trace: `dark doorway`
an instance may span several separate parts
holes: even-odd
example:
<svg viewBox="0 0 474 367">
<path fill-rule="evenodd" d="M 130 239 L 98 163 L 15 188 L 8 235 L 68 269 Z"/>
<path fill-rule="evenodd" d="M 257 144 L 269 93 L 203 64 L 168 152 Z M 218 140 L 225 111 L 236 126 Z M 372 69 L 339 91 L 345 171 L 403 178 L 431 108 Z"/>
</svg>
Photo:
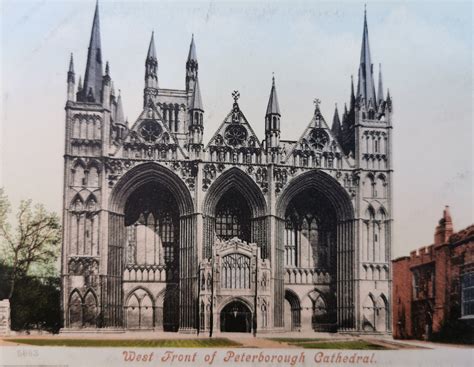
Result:
<svg viewBox="0 0 474 367">
<path fill-rule="evenodd" d="M 233 301 L 224 307 L 220 315 L 220 320 L 221 332 L 251 332 L 252 318 L 252 313 L 246 305 L 239 301 Z"/>
</svg>

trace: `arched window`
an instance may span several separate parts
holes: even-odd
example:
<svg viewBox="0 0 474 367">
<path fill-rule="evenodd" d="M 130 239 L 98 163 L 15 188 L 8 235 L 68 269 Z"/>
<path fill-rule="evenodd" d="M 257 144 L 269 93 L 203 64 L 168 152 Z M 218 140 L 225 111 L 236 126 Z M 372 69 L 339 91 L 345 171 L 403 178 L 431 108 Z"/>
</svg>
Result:
<svg viewBox="0 0 474 367">
<path fill-rule="evenodd" d="M 222 259 L 221 280 L 221 288 L 235 289 L 250 288 L 250 258 L 246 256 L 239 254 L 232 254 L 224 256 Z"/>
<path fill-rule="evenodd" d="M 74 166 L 72 170 L 71 180 L 72 186 L 83 186 L 86 184 L 85 175 L 85 170 L 84 166 L 81 162 L 77 162 Z"/>
<path fill-rule="evenodd" d="M 168 269 L 175 268 L 178 264 L 178 254 L 177 249 L 179 236 L 177 235 L 178 227 L 177 206 L 171 193 L 152 184 L 140 189 L 129 198 L 126 207 L 127 245 L 127 254 L 126 258 L 129 264 L 146 265 L 166 265 Z M 173 270 L 168 275 L 174 275 Z"/>
<path fill-rule="evenodd" d="M 297 266 L 297 255 L 298 233 L 298 223 L 295 217 L 291 217 L 286 219 L 285 226 L 285 263 L 287 267 L 293 267 Z"/>
<path fill-rule="evenodd" d="M 284 246 L 285 252 L 285 267 L 292 267 L 314 268 L 328 270 L 332 262 L 330 257 L 335 254 L 335 250 L 331 252 L 331 246 L 335 246 L 334 224 L 334 220 L 331 209 L 327 207 L 326 200 L 311 193 L 304 193 L 295 198 L 286 211 L 285 218 Z"/>
<path fill-rule="evenodd" d="M 378 243 L 378 238 L 376 230 L 375 215 L 375 211 L 370 205 L 366 213 L 368 220 L 365 224 L 365 230 L 366 246 L 367 250 L 366 255 L 367 253 L 366 260 L 369 261 L 375 261 L 375 246 L 377 241 Z"/>
<path fill-rule="evenodd" d="M 220 200 L 216 207 L 216 219 L 215 217 L 216 233 L 217 237 L 226 240 L 236 237 L 244 241 L 250 242 L 250 223 L 251 213 L 244 197 L 237 190 L 229 190 Z"/>
</svg>

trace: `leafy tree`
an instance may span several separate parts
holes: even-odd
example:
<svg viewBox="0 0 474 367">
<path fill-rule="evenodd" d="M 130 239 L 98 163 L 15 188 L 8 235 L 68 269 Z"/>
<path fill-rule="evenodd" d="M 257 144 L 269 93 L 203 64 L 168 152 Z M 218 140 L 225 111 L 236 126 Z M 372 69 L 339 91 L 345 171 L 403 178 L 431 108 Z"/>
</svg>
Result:
<svg viewBox="0 0 474 367">
<path fill-rule="evenodd" d="M 16 217 L 17 224 L 15 230 L 10 224 L 8 218 L 10 211 L 10 205 L 7 197 L 2 189 L 0 189 L 0 233 L 2 258 L 5 265 L 11 269 L 9 276 L 9 289 L 7 298 L 11 299 L 14 293 L 16 282 L 32 272 L 32 271 L 51 270 L 54 266 L 54 262 L 58 259 L 60 239 L 60 229 L 59 218 L 55 213 L 49 212 L 41 204 L 33 205 L 32 200 L 25 200 L 21 201 Z"/>
</svg>

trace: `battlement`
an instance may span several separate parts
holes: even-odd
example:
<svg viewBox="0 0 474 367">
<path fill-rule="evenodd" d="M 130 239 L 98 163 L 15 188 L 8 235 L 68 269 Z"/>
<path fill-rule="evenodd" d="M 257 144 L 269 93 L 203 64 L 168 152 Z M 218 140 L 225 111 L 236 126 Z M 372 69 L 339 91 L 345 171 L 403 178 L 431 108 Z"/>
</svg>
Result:
<svg viewBox="0 0 474 367">
<path fill-rule="evenodd" d="M 425 246 L 421 247 L 416 250 L 410 252 L 410 258 L 409 256 L 410 265 L 414 266 L 423 264 L 428 263 L 434 261 L 435 255 L 434 245 L 429 245 L 431 246 Z"/>
</svg>

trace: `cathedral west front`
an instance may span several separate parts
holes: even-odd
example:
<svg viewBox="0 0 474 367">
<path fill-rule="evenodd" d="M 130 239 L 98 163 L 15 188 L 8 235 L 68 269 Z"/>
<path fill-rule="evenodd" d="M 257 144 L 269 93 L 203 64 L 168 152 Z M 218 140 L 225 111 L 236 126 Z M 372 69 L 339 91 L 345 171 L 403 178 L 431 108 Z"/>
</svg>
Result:
<svg viewBox="0 0 474 367">
<path fill-rule="evenodd" d="M 72 56 L 67 77 L 67 90 L 64 169 L 62 274 L 62 304 L 65 330 L 88 329 L 151 330 L 175 332 L 268 332 L 272 331 L 388 332 L 390 328 L 392 192 L 392 98 L 383 90 L 381 70 L 376 85 L 370 51 L 366 15 L 364 20 L 360 61 L 356 85 L 351 81 L 350 99 L 340 115 L 337 107 L 330 125 L 322 115 L 318 99 L 299 140 L 287 140 L 280 134 L 286 118 L 280 112 L 275 79 L 269 81 L 269 99 L 261 121 L 247 121 L 237 90 L 229 96 L 229 112 L 207 143 L 203 141 L 206 117 L 199 79 L 199 65 L 193 37 L 184 69 L 185 89 L 164 89 L 159 86 L 159 59 L 152 36 L 146 56 L 144 73 L 143 110 L 133 123 L 125 120 L 120 93 L 116 93 L 108 65 L 102 58 L 98 5 L 95 9 L 84 77 L 76 78 Z M 265 137 L 256 136 L 251 124 L 265 124 Z"/>
</svg>

